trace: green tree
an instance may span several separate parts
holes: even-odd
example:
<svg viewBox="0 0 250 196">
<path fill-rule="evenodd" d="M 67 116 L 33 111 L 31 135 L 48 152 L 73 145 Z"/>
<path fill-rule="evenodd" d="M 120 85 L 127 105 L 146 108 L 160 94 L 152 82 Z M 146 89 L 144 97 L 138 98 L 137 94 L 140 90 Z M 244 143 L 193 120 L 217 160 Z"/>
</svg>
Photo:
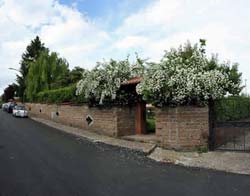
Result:
<svg viewBox="0 0 250 196">
<path fill-rule="evenodd" d="M 238 69 L 239 64 L 237 63 L 232 63 L 232 64 L 228 61 L 221 63 L 219 63 L 218 56 L 216 55 L 212 55 L 211 59 L 208 60 L 208 70 L 211 70 L 216 69 L 220 71 L 221 71 L 227 75 L 230 82 L 230 84 L 226 90 L 231 94 L 234 95 L 239 95 L 242 90 L 245 87 L 243 86 L 242 85 L 242 74 Z"/>
<path fill-rule="evenodd" d="M 45 50 L 46 49 L 38 36 L 35 36 L 37 37 L 33 40 L 31 42 L 26 48 L 26 51 L 22 54 L 22 58 L 20 62 L 20 75 L 17 75 L 17 79 L 16 80 L 18 84 L 19 88 L 18 96 L 22 98 L 22 101 L 25 95 L 26 83 L 27 76 L 29 71 L 29 67 L 30 63 L 35 62 L 38 58 L 41 52 Z"/>
<path fill-rule="evenodd" d="M 86 71 L 86 70 L 78 66 L 76 67 L 74 67 L 73 70 L 70 71 L 69 76 L 69 82 L 72 84 L 76 83 L 83 78 L 83 76 Z"/>
<path fill-rule="evenodd" d="M 35 101 L 36 97 L 37 94 L 42 91 L 60 88 L 68 85 L 68 76 L 69 74 L 68 63 L 65 59 L 59 58 L 57 53 L 53 52 L 51 54 L 47 48 L 46 50 L 42 52 L 36 61 L 30 63 L 29 66 L 29 71 L 27 77 L 27 90 L 26 88 L 27 96 L 28 100 L 33 101 Z"/>
<path fill-rule="evenodd" d="M 18 86 L 17 85 L 13 83 L 14 84 L 8 85 L 8 87 L 4 89 L 4 92 L 2 96 L 2 101 L 6 102 L 11 99 L 15 99 L 13 98 L 15 97 L 18 90 Z"/>
</svg>

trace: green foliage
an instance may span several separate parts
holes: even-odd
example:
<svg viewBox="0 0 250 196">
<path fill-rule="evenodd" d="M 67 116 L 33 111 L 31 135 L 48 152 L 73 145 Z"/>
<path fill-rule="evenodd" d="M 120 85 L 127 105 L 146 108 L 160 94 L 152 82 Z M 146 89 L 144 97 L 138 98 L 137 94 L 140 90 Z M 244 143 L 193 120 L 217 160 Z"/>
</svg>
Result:
<svg viewBox="0 0 250 196">
<path fill-rule="evenodd" d="M 74 84 L 81 80 L 83 77 L 85 71 L 86 73 L 85 69 L 82 68 L 77 66 L 78 67 L 74 67 L 74 69 L 70 71 L 69 76 L 69 83 Z"/>
<path fill-rule="evenodd" d="M 151 118 L 147 118 L 146 121 L 146 126 L 147 132 L 155 132 L 155 119 Z"/>
<path fill-rule="evenodd" d="M 73 100 L 77 102 L 87 102 L 93 105 L 103 105 L 126 104 L 137 101 L 143 97 L 144 100 L 159 106 L 166 105 L 191 104 L 206 104 L 208 100 L 220 98 L 227 94 L 237 95 L 242 91 L 241 80 L 241 74 L 238 70 L 238 64 L 230 64 L 229 62 L 219 63 L 217 56 L 210 58 L 206 57 L 206 40 L 201 39 L 199 44 L 192 45 L 189 43 L 176 49 L 172 49 L 166 52 L 160 63 L 148 63 L 137 56 L 136 62 L 132 64 L 127 59 L 120 61 L 111 60 L 107 62 L 97 63 L 96 67 L 90 71 L 88 71 L 76 66 L 71 72 L 68 63 L 65 59 L 59 57 L 57 53 L 49 51 L 40 40 L 37 36 L 27 47 L 25 52 L 22 56 L 20 72 L 22 74 L 16 77 L 19 85 L 19 93 L 22 98 L 25 92 L 29 101 L 54 102 L 69 100 Z M 135 77 L 143 77 L 142 82 L 137 87 L 136 91 L 128 87 L 124 87 L 123 83 Z M 70 86 L 77 83 L 76 89 L 77 99 L 74 92 L 69 96 L 70 90 L 64 87 Z M 58 93 L 63 92 L 62 98 Z"/>
<path fill-rule="evenodd" d="M 208 101 L 212 99 L 214 100 L 223 97 L 228 93 L 234 95 L 239 94 L 242 89 L 241 82 L 241 73 L 238 72 L 238 64 L 233 64 L 232 66 L 228 63 L 219 64 L 217 57 L 208 58 L 205 53 L 205 40 L 200 40 L 200 44 L 191 45 L 188 41 L 185 45 L 175 49 L 173 48 L 165 53 L 160 63 L 150 63 L 147 67 L 141 83 L 137 87 L 138 94 L 142 95 L 144 100 L 158 106 L 169 105 L 203 105 L 208 104 Z"/>
<path fill-rule="evenodd" d="M 20 62 L 20 73 L 17 77 L 16 81 L 17 81 L 19 87 L 18 96 L 22 98 L 22 101 L 25 94 L 27 76 L 29 71 L 29 67 L 30 63 L 35 62 L 38 58 L 41 52 L 45 50 L 44 44 L 41 42 L 39 37 L 38 36 L 33 40 L 32 40 L 30 44 L 26 47 L 26 51 L 22 54 L 22 58 Z"/>
<path fill-rule="evenodd" d="M 69 73 L 68 64 L 66 60 L 58 57 L 57 53 L 53 52 L 50 55 L 49 50 L 44 50 L 40 55 L 37 60 L 29 64 L 29 71 L 27 77 L 27 87 L 26 91 L 28 100 L 31 101 L 35 101 L 36 96 L 39 92 L 63 87 L 68 85 L 68 77 Z"/>
<path fill-rule="evenodd" d="M 147 108 L 146 113 L 146 128 L 147 132 L 155 132 L 155 113 L 153 109 Z"/>
<path fill-rule="evenodd" d="M 199 152 L 197 153 L 207 153 L 208 151 L 208 147 L 206 146 L 199 146 L 199 148 L 198 146 L 196 150 Z"/>
<path fill-rule="evenodd" d="M 75 86 L 69 86 L 71 87 L 67 87 L 51 90 L 47 90 L 40 92 L 36 95 L 35 101 L 38 102 L 53 103 L 57 103 L 68 102 L 75 101 L 76 97 L 75 96 Z"/>
<path fill-rule="evenodd" d="M 250 115 L 250 97 L 240 96 L 231 96 L 233 97 L 228 97 L 220 99 L 215 101 L 215 110 L 216 120 L 219 121 L 234 121 L 248 119 L 249 121 Z"/>
<path fill-rule="evenodd" d="M 15 97 L 18 90 L 18 86 L 17 85 L 13 83 L 14 84 L 8 85 L 9 86 L 4 89 L 4 92 L 1 98 L 2 100 L 2 101 L 6 102 L 10 99 L 14 99 L 14 97 Z"/>
<path fill-rule="evenodd" d="M 120 89 L 122 82 L 123 82 L 132 78 L 132 66 L 127 59 L 120 61 L 116 61 L 112 59 L 108 62 L 98 63 L 96 67 L 90 71 L 83 73 L 83 79 L 78 82 L 76 94 L 86 100 L 87 100 L 90 105 L 101 105 L 120 104 L 124 104 L 128 102 L 131 97 L 133 96 L 130 92 Z"/>
<path fill-rule="evenodd" d="M 229 61 L 221 63 L 219 63 L 218 56 L 214 55 L 213 55 L 211 59 L 208 60 L 208 66 L 207 64 L 208 70 L 211 70 L 216 69 L 227 75 L 230 82 L 228 86 L 226 89 L 227 92 L 233 95 L 239 95 L 242 90 L 245 87 L 241 85 L 242 81 L 242 74 L 238 69 L 239 64 L 238 63 L 234 63 L 231 65 Z"/>
<path fill-rule="evenodd" d="M 147 61 L 147 59 L 141 59 L 136 52 L 136 59 L 135 63 L 130 65 L 131 67 L 131 76 L 134 77 L 143 77 L 146 71 L 146 67 L 145 65 Z"/>
</svg>

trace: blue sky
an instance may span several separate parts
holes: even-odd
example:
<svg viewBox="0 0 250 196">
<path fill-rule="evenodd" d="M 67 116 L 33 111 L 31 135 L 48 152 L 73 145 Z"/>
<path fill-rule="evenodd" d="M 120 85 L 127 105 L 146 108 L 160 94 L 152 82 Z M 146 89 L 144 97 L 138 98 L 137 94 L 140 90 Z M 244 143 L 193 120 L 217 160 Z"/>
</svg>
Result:
<svg viewBox="0 0 250 196">
<path fill-rule="evenodd" d="M 249 64 L 250 60 L 250 27 L 249 23 L 250 19 L 250 1 L 246 0 L 208 0 L 204 1 L 196 0 L 79 0 L 0 0 L 0 70 L 0 93 L 9 84 L 15 81 L 15 72 L 8 69 L 10 66 L 18 69 L 22 53 L 24 52 L 26 47 L 35 36 L 39 35 L 45 44 L 51 51 L 55 51 L 68 60 L 71 69 L 75 66 L 81 66 L 87 69 L 91 69 L 97 61 L 107 60 L 110 58 L 123 59 L 130 53 L 132 61 L 136 51 L 142 58 L 147 58 L 151 61 L 159 61 L 163 54 L 164 50 L 168 50 L 172 47 L 177 47 L 189 40 L 194 43 L 203 38 L 207 40 L 207 50 L 208 54 L 215 53 L 219 54 L 219 59 L 222 61 L 238 62 L 240 71 L 243 72 L 243 80 L 247 79 L 248 92 L 250 92 L 250 68 Z"/>
<path fill-rule="evenodd" d="M 123 19 L 124 18 L 135 12 L 140 9 L 143 9 L 148 3 L 154 1 L 152 0 L 60 0 L 59 2 L 66 5 L 75 7 L 80 11 L 85 14 L 92 19 L 96 21 L 103 21 L 108 20 L 107 26 L 104 28 L 109 28 L 109 30 L 111 30 L 118 26 Z"/>
</svg>

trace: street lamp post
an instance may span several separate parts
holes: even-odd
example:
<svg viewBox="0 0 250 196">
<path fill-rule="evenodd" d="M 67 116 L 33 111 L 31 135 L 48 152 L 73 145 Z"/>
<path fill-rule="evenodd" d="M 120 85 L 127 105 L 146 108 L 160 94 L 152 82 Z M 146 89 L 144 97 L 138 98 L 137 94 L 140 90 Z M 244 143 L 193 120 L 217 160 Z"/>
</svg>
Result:
<svg viewBox="0 0 250 196">
<path fill-rule="evenodd" d="M 16 68 L 9 67 L 9 71 L 10 70 L 16 71 L 20 73 L 22 72 L 18 69 L 14 69 Z M 22 102 L 24 102 L 24 94 L 22 97 Z"/>
<path fill-rule="evenodd" d="M 245 91 L 247 97 L 247 79 L 245 79 Z"/>
<path fill-rule="evenodd" d="M 9 70 L 12 70 L 20 72 L 20 70 L 10 67 Z"/>
</svg>

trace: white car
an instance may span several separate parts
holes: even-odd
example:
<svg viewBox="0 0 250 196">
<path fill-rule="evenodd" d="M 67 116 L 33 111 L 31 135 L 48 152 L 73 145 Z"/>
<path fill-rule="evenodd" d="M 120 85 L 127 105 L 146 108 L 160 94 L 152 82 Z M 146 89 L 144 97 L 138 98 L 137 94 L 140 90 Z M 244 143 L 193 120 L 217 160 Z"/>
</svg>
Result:
<svg viewBox="0 0 250 196">
<path fill-rule="evenodd" d="M 26 106 L 15 106 L 13 109 L 13 116 L 18 117 L 28 117 L 28 112 L 25 107 Z"/>
</svg>

